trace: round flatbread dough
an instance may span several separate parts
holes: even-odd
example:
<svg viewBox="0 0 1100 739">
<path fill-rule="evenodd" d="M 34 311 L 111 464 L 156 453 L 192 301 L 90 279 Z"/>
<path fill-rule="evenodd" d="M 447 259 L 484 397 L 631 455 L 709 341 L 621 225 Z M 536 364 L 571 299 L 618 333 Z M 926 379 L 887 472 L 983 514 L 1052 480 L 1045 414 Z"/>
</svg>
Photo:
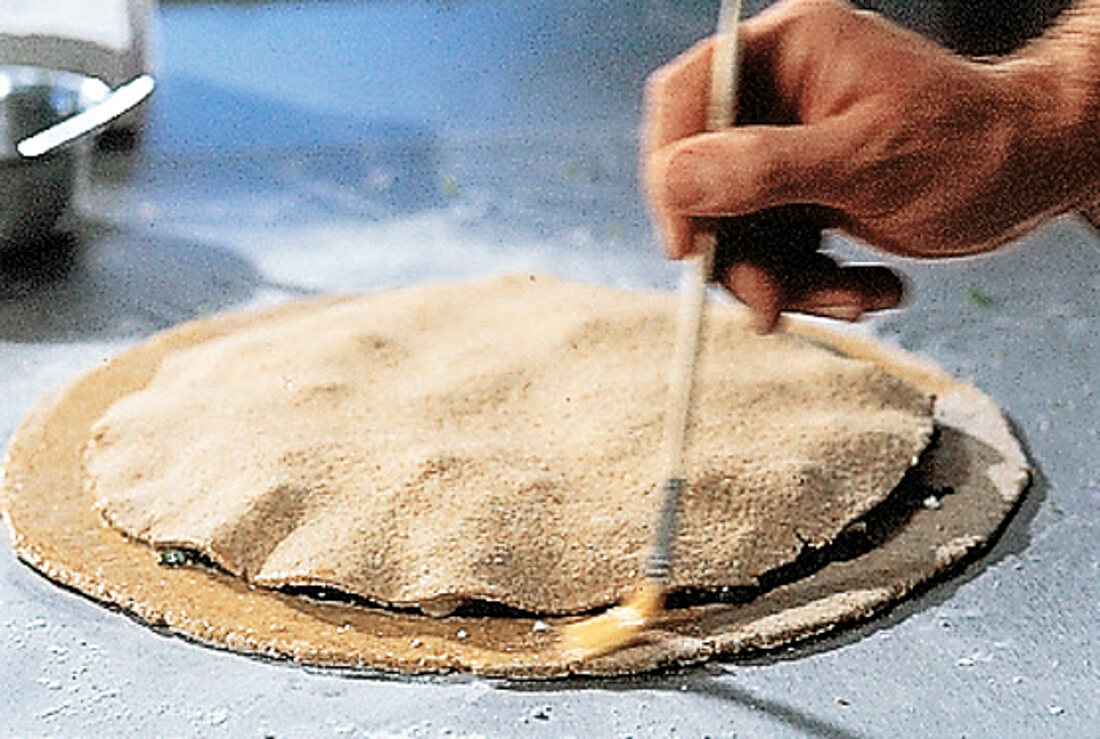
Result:
<svg viewBox="0 0 1100 739">
<path fill-rule="evenodd" d="M 616 291 L 521 275 L 473 284 L 442 284 L 379 294 L 260 324 L 166 357 L 148 387 L 116 402 L 96 425 L 85 458 L 89 493 L 108 520 L 127 535 L 153 545 L 191 548 L 249 582 L 267 587 L 324 586 L 378 603 L 443 612 L 472 600 L 490 601 L 537 614 L 579 613 L 619 601 L 638 583 L 660 502 L 661 443 L 675 300 L 666 294 Z M 891 494 L 933 433 L 931 395 L 867 362 L 850 359 L 794 335 L 757 336 L 730 310 L 715 310 L 707 330 L 680 527 L 676 531 L 672 588 L 754 587 L 761 575 L 793 561 L 807 547 L 821 547 Z"/>
<path fill-rule="evenodd" d="M 85 488 L 82 457 L 97 426 L 113 406 L 148 387 L 172 358 L 268 325 L 284 324 L 336 308 L 348 302 L 328 299 L 282 306 L 259 313 L 226 315 L 189 323 L 156 336 L 92 371 L 39 404 L 20 425 L 9 445 L 0 492 L 0 501 L 15 553 L 48 577 L 163 628 L 203 642 L 248 653 L 284 657 L 310 664 L 418 672 L 457 669 L 520 678 L 544 678 L 572 674 L 620 674 L 774 647 L 819 634 L 879 612 L 940 573 L 949 572 L 990 545 L 1015 508 L 1029 478 L 1026 457 L 994 404 L 986 396 L 909 355 L 799 321 L 785 321 L 785 330 L 845 356 L 870 362 L 935 396 L 935 439 L 900 487 L 828 545 L 758 578 L 758 586 L 740 589 L 728 602 L 683 603 L 662 615 L 635 645 L 581 664 L 567 658 L 559 647 L 559 630 L 578 616 L 536 617 L 519 614 L 461 614 L 439 619 L 355 603 L 322 601 L 251 585 L 225 571 L 204 567 L 164 568 L 151 548 L 104 524 Z M 668 364 L 660 349 L 652 349 L 647 361 Z M 601 553 L 593 552 L 589 565 L 600 566 Z"/>
</svg>

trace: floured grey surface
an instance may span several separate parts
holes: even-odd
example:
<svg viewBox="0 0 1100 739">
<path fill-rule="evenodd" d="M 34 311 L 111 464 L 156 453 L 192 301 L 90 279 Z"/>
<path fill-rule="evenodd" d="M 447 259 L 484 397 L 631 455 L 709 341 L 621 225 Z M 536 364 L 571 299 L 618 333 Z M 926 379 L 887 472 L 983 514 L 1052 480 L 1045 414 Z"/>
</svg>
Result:
<svg viewBox="0 0 1100 739">
<path fill-rule="evenodd" d="M 513 691 L 507 683 L 479 679 L 357 680 L 224 654 L 162 636 L 51 584 L 16 561 L 8 545 L 0 545 L 0 733 L 13 735 L 172 734 L 311 736 L 637 736 L 700 735 L 876 737 L 902 734 L 981 737 L 1092 736 L 1100 718 L 1096 699 L 1100 590 L 1100 480 L 1095 466 L 1100 396 L 1097 391 L 1100 243 L 1080 225 L 1062 221 L 997 256 L 944 263 L 896 262 L 914 288 L 907 310 L 872 321 L 873 332 L 935 361 L 985 390 L 1004 408 L 1041 476 L 991 553 L 953 579 L 852 633 L 785 656 L 625 681 L 572 683 Z M 714 27 L 709 12 L 666 1 L 646 5 L 646 20 L 619 23 L 618 4 L 548 5 L 532 55 L 571 61 L 558 73 L 543 64 L 540 89 L 523 91 L 525 120 L 506 121 L 514 136 L 498 139 L 492 111 L 446 109 L 448 96 L 407 94 L 406 120 L 454 114 L 468 133 L 464 139 L 442 136 L 432 182 L 452 176 L 460 189 L 437 210 L 404 217 L 380 217 L 364 194 L 364 178 L 337 181 L 308 160 L 338 162 L 340 173 L 360 173 L 363 160 L 354 134 L 328 139 L 324 112 L 338 105 L 367 119 L 377 114 L 371 97 L 348 96 L 378 70 L 369 51 L 385 44 L 395 23 L 424 40 L 474 19 L 492 45 L 436 44 L 416 51 L 429 59 L 436 48 L 453 70 L 474 70 L 504 94 L 524 71 L 496 59 L 513 59 L 514 47 L 501 38 L 527 5 L 346 3 L 230 8 L 164 6 L 162 70 L 153 147 L 127 183 L 97 180 L 95 214 L 111 230 L 94 235 L 77 268 L 13 299 L 8 275 L 0 308 L 0 437 L 7 439 L 24 413 L 52 389 L 152 331 L 230 304 L 262 305 L 284 295 L 258 276 L 291 286 L 348 292 L 424 279 L 532 269 L 633 287 L 674 286 L 675 268 L 662 263 L 632 181 L 636 119 L 607 115 L 610 102 L 638 99 L 645 71 Z M 257 110 L 288 148 L 251 153 L 217 121 L 247 118 Z M 577 98 L 577 59 L 591 60 L 617 77 L 595 76 L 603 95 Z M 417 85 L 421 69 L 397 52 L 390 79 Z M 592 43 L 579 51 L 568 36 L 595 8 L 605 22 L 585 24 Z M 600 136 L 573 114 L 555 119 L 547 112 L 587 104 Z M 206 143 L 217 138 L 230 156 L 213 169 Z M 234 117 L 217 117 L 228 104 L 217 92 L 232 82 Z M 365 251 L 360 245 L 381 235 L 398 249 Z M 270 34 L 284 25 L 296 28 L 269 46 Z M 870 253 L 840 245 L 845 254 L 867 261 Z M 363 47 L 348 46 L 350 27 Z M 476 15 L 485 6 L 500 22 Z M 349 146 L 341 155 L 326 143 Z"/>
</svg>

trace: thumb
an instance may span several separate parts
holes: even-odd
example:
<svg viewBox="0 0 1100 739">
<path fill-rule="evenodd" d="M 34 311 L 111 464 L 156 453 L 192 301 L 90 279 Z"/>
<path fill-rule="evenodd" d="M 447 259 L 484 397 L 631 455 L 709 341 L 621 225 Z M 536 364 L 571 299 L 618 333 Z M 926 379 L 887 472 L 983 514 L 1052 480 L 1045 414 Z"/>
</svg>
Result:
<svg viewBox="0 0 1100 739">
<path fill-rule="evenodd" d="M 846 115 L 810 125 L 759 125 L 738 127 L 719 132 L 701 134 L 674 142 L 656 152 L 652 166 L 650 188 L 656 201 L 671 212 L 694 216 L 736 216 L 791 203 L 809 203 L 842 208 L 840 188 L 846 179 L 847 146 L 856 128 Z"/>
</svg>

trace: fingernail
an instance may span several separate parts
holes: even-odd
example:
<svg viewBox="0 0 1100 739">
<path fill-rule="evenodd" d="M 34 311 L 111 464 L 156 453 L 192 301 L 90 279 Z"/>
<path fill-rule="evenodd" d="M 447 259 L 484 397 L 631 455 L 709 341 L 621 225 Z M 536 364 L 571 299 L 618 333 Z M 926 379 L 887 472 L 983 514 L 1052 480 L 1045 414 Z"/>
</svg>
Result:
<svg viewBox="0 0 1100 739">
<path fill-rule="evenodd" d="M 758 268 L 746 263 L 732 265 L 726 276 L 728 286 L 735 296 L 750 309 L 753 328 L 760 334 L 772 333 L 776 328 L 780 318 L 780 309 L 778 289 L 769 276 Z"/>
<path fill-rule="evenodd" d="M 752 323 L 754 329 L 757 334 L 764 335 L 774 332 L 778 325 L 780 318 L 780 312 L 763 312 L 758 310 L 754 310 Z"/>
<path fill-rule="evenodd" d="M 815 308 L 813 312 L 826 317 L 852 322 L 859 320 L 865 312 L 862 306 L 854 304 L 848 304 L 844 305 L 824 306 Z"/>
</svg>

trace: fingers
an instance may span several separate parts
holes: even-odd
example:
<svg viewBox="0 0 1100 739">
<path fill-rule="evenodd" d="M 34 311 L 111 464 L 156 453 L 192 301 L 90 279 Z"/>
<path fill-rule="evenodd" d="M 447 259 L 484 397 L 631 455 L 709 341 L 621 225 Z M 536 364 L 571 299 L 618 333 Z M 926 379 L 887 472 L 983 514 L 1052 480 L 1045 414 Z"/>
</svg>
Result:
<svg viewBox="0 0 1100 739">
<path fill-rule="evenodd" d="M 785 309 L 857 321 L 863 313 L 893 308 L 901 304 L 905 291 L 904 284 L 899 275 L 889 268 L 879 265 L 860 265 L 839 267 L 829 259 L 830 264 L 819 271 L 810 279 L 803 275 L 788 295 L 788 303 Z"/>
<path fill-rule="evenodd" d="M 715 228 L 719 234 L 716 277 L 751 309 L 759 331 L 773 331 L 783 311 L 798 311 L 855 321 L 866 312 L 898 306 L 905 290 L 899 275 L 884 267 L 841 267 L 818 252 L 822 227 L 842 225 L 840 216 L 860 194 L 854 174 L 861 149 L 878 126 L 875 95 L 857 95 L 865 73 L 836 50 L 838 39 L 862 49 L 858 38 L 865 24 L 850 6 L 837 0 L 785 0 L 741 25 L 742 73 L 737 127 L 718 132 L 705 132 L 712 48 L 709 40 L 692 48 L 654 74 L 648 83 L 643 131 L 643 181 L 670 257 L 679 258 L 691 252 L 699 229 Z M 824 67 L 836 78 L 824 88 L 819 75 Z"/>
<path fill-rule="evenodd" d="M 732 217 L 794 203 L 811 203 L 843 211 L 860 192 L 852 186 L 851 168 L 859 159 L 853 153 L 860 133 L 872 124 L 870 111 L 858 105 L 840 115 L 811 125 L 756 125 L 739 127 L 720 132 L 704 133 L 675 141 L 652 153 L 645 169 L 645 185 L 670 256 L 678 259 L 692 250 L 692 217 Z"/>
<path fill-rule="evenodd" d="M 696 243 L 696 234 L 700 232 L 700 223 L 695 219 L 673 215 L 661 217 L 662 230 L 664 237 L 664 242 L 668 256 L 674 259 L 680 259 L 692 252 Z"/>
<path fill-rule="evenodd" d="M 782 312 L 800 312 L 850 321 L 858 320 L 866 313 L 900 306 L 905 292 L 904 283 L 898 274 L 886 267 L 865 265 L 842 267 L 819 253 L 791 273 L 778 272 L 774 266 L 745 261 L 732 264 L 721 278 L 722 284 L 752 311 L 755 329 L 765 334 L 776 328 Z"/>
<path fill-rule="evenodd" d="M 707 40 L 694 46 L 651 75 L 648 81 L 645 96 L 643 132 L 643 156 L 647 157 L 663 147 L 677 140 L 703 132 L 706 127 L 706 112 L 713 41 Z"/>
<path fill-rule="evenodd" d="M 856 105 L 842 114 L 813 124 L 744 126 L 714 133 L 706 133 L 676 141 L 654 153 L 647 174 L 649 192 L 658 206 L 685 215 L 731 216 L 795 202 L 808 202 L 835 207 L 843 206 L 849 192 L 846 184 L 858 134 L 871 124 L 869 110 Z"/>
<path fill-rule="evenodd" d="M 753 324 L 758 333 L 770 333 L 776 329 L 783 306 L 783 288 L 778 276 L 761 266 L 748 262 L 742 262 L 729 267 L 722 281 L 729 291 L 748 307 L 753 317 Z"/>
<path fill-rule="evenodd" d="M 691 251 L 696 228 L 689 218 L 669 208 L 663 203 L 660 192 L 663 188 L 654 169 L 654 160 L 660 150 L 674 142 L 704 132 L 706 123 L 706 110 L 713 42 L 707 40 L 691 48 L 653 74 L 647 83 L 642 134 L 643 177 L 656 223 L 662 235 L 668 254 L 674 258 L 680 258 Z"/>
<path fill-rule="evenodd" d="M 747 127 L 716 133 L 704 133 L 676 141 L 655 152 L 651 157 L 646 170 L 646 186 L 670 256 L 678 259 L 692 250 L 693 217 L 727 217 L 750 213 L 783 203 L 796 202 L 803 193 L 802 179 L 777 176 L 779 171 L 790 171 L 793 165 L 787 161 L 795 141 L 782 142 L 788 129 L 780 134 L 777 127 Z"/>
<path fill-rule="evenodd" d="M 713 39 L 700 43 L 654 73 L 648 82 L 643 130 L 643 183 L 669 255 L 677 259 L 691 251 L 693 226 L 687 217 L 738 215 L 786 203 L 806 202 L 842 208 L 848 164 L 860 133 L 874 129 L 869 109 L 856 102 L 834 108 L 824 101 L 817 104 L 823 114 L 810 121 L 803 116 L 811 102 L 832 99 L 815 91 L 823 54 L 832 54 L 832 32 L 823 35 L 822 26 L 843 25 L 854 13 L 851 7 L 835 0 L 785 0 L 741 24 L 741 75 L 738 97 L 738 126 L 723 132 L 705 133 L 705 128 Z"/>
<path fill-rule="evenodd" d="M 851 8 L 834 0 L 790 0 L 777 3 L 740 24 L 740 68 L 738 118 L 745 123 L 746 108 L 753 111 L 746 121 L 763 123 L 794 122 L 793 118 L 782 122 L 764 110 L 777 104 L 775 98 L 779 90 L 801 85 L 805 79 L 807 70 L 816 65 L 816 59 L 803 59 L 830 47 L 822 37 L 821 26 L 826 16 L 834 16 L 839 11 L 851 13 Z M 707 39 L 692 47 L 653 73 L 647 81 L 643 125 L 643 153 L 647 156 L 674 141 L 705 131 L 714 39 Z M 806 35 L 814 43 L 802 43 Z"/>
</svg>

